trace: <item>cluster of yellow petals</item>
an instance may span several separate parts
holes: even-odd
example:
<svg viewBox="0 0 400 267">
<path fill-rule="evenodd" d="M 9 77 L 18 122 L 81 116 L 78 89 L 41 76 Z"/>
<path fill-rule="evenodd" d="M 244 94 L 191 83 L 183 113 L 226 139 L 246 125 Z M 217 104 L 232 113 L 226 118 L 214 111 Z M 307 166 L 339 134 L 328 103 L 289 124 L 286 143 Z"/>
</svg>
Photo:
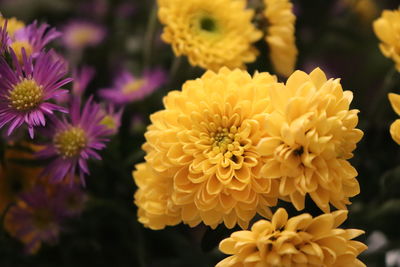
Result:
<svg viewBox="0 0 400 267">
<path fill-rule="evenodd" d="M 265 39 L 269 46 L 270 51 L 269 52 L 272 64 L 277 73 L 285 77 L 287 77 L 294 71 L 297 58 L 298 52 L 295 42 L 295 23 L 296 17 L 293 12 L 293 5 L 290 0 L 264 0 L 265 8 L 264 15 L 268 22 L 267 33 Z"/>
<path fill-rule="evenodd" d="M 373 26 L 374 31 L 377 36 L 381 42 L 379 46 L 382 53 L 387 57 L 392 59 L 395 63 L 397 71 L 400 71 L 400 17 L 400 8 L 396 10 L 384 10 L 380 18 L 374 21 Z"/>
<path fill-rule="evenodd" d="M 158 14 L 161 23 L 165 25 L 162 38 L 165 42 L 170 43 L 176 56 L 186 55 L 191 65 L 200 67 L 216 71 L 223 66 L 230 68 L 244 68 L 245 64 L 255 61 L 258 51 L 253 47 L 253 43 L 259 40 L 262 36 L 262 32 L 256 29 L 252 22 L 254 11 L 246 8 L 247 1 L 241 0 L 158 0 L 159 9 Z"/>
<path fill-rule="evenodd" d="M 313 218 L 310 214 L 302 214 L 296 217 L 288 218 L 288 214 L 284 209 L 280 208 L 273 216 L 272 221 L 261 220 L 257 222 L 252 226 L 251 231 L 242 231 L 234 232 L 229 238 L 222 240 L 219 246 L 221 251 L 226 254 L 232 255 L 218 263 L 215 267 L 257 267 L 261 266 L 268 267 L 317 267 L 321 266 L 330 267 L 357 267 L 366 266 L 356 257 L 367 248 L 363 243 L 353 240 L 356 237 L 364 233 L 362 230 L 336 228 L 344 222 L 347 217 L 347 211 L 338 211 Z"/>
<path fill-rule="evenodd" d="M 265 117 L 266 121 L 268 137 L 262 139 L 258 146 L 258 153 L 267 159 L 261 171 L 261 176 L 279 181 L 279 194 L 282 199 L 290 201 L 298 210 L 303 209 L 306 194 L 310 195 L 314 202 L 325 212 L 330 212 L 330 203 L 339 209 L 346 209 L 346 204 L 350 204 L 349 197 L 359 194 L 359 185 L 356 179 L 357 171 L 347 160 L 353 156 L 352 152 L 356 147 L 356 143 L 362 138 L 363 134 L 361 130 L 355 128 L 358 122 L 357 110 L 349 110 L 349 106 L 352 100 L 352 92 L 343 90 L 339 79 L 327 79 L 323 71 L 318 68 L 309 74 L 299 71 L 294 72 L 288 79 L 286 85 L 279 83 L 274 84 L 270 89 L 270 101 L 273 106 L 273 111 Z"/>
<path fill-rule="evenodd" d="M 348 110 L 353 94 L 343 90 L 338 79 L 328 79 L 319 68 L 309 74 L 299 71 L 290 76 L 286 84 L 280 83 L 268 73 L 257 73 L 252 77 L 246 71 L 223 68 L 217 73 L 208 71 L 199 79 L 186 82 L 181 91 L 172 91 L 164 99 L 165 109 L 151 115 L 152 123 L 145 134 L 146 142 L 143 146 L 146 163 L 138 165 L 134 177 L 139 188 L 135 196 L 135 202 L 139 208 L 139 220 L 148 227 L 158 229 L 181 222 L 194 226 L 201 222 L 214 228 L 222 222 L 230 229 L 238 224 L 245 229 L 256 213 L 268 218 L 272 215 L 269 207 L 276 205 L 279 198 L 291 202 L 299 210 L 303 208 L 307 193 L 324 212 L 330 212 L 330 204 L 340 209 L 346 209 L 346 205 L 350 203 L 349 198 L 359 193 L 359 185 L 356 179 L 357 172 L 347 160 L 353 156 L 352 152 L 364 133 L 356 128 L 358 121 L 357 110 Z"/>
<path fill-rule="evenodd" d="M 390 129 L 390 133 L 393 139 L 396 143 L 400 145 L 400 119 L 398 119 L 392 123 Z M 392 93 L 389 93 L 388 98 L 389 96 L 389 100 L 392 106 L 397 115 L 400 115 L 400 95 Z"/>
<path fill-rule="evenodd" d="M 217 74 L 209 70 L 199 79 L 186 82 L 181 91 L 170 92 L 164 99 L 165 109 L 150 116 L 152 122 L 145 135 L 147 141 L 142 147 L 147 153 L 145 159 L 152 172 L 153 179 L 140 177 L 144 170 L 133 173 L 139 189 L 135 196 L 136 202 L 139 207 L 139 217 L 149 228 L 160 228 L 159 220 L 153 216 L 159 213 L 155 209 L 149 212 L 146 202 L 147 198 L 154 200 L 157 194 L 163 196 L 159 207 L 167 211 L 159 216 L 175 214 L 177 207 L 179 211 L 178 215 L 183 222 L 193 226 L 202 221 L 207 225 L 214 227 L 223 222 L 230 229 L 237 223 L 245 229 L 256 213 L 270 218 L 271 213 L 268 207 L 276 205 L 277 199 L 276 195 L 278 182 L 273 179 L 260 178 L 260 172 L 265 160 L 258 153 L 256 147 L 259 142 L 268 133 L 264 117 L 271 107 L 268 95 L 268 86 L 276 82 L 276 78 L 267 73 L 256 73 L 253 78 L 246 72 L 238 69 L 231 71 L 223 67 Z M 171 190 L 168 194 L 156 193 L 146 193 L 152 185 L 147 183 L 159 179 L 171 187 L 166 189 L 157 181 L 159 187 L 152 190 L 159 191 Z M 167 205 L 163 197 L 170 194 L 170 200 Z M 169 225 L 172 220 L 168 219 L 163 225 Z"/>
</svg>

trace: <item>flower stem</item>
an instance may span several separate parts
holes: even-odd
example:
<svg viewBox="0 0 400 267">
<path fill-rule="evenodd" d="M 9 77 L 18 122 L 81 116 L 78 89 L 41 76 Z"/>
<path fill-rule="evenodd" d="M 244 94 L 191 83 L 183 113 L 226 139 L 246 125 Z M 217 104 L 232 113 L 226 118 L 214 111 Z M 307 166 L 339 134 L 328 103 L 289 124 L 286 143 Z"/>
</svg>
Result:
<svg viewBox="0 0 400 267">
<path fill-rule="evenodd" d="M 145 68 L 146 68 L 150 65 L 151 59 L 151 53 L 153 46 L 153 42 L 154 34 L 157 24 L 157 5 L 155 2 L 153 5 L 147 25 L 148 25 L 146 31 L 144 39 L 144 51 L 143 56 L 144 54 L 144 60 L 143 58 Z"/>
</svg>

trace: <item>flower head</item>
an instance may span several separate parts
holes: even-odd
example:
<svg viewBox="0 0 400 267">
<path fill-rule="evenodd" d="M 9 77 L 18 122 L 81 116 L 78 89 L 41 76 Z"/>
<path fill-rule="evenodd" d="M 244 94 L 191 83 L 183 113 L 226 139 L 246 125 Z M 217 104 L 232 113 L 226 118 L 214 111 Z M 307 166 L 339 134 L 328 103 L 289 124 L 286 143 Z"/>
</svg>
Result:
<svg viewBox="0 0 400 267">
<path fill-rule="evenodd" d="M 92 80 L 95 74 L 95 69 L 92 67 L 87 66 L 83 66 L 83 67 L 79 69 L 75 69 L 73 72 L 73 79 L 74 79 L 72 92 L 74 96 L 76 96 L 81 97 L 85 91 L 88 85 Z"/>
<path fill-rule="evenodd" d="M 83 49 L 90 46 L 95 46 L 102 42 L 106 35 L 106 31 L 104 27 L 95 23 L 87 21 L 72 20 L 64 27 L 63 31 L 63 35 L 62 37 L 64 45 L 69 49 L 74 50 L 78 50 Z"/>
<path fill-rule="evenodd" d="M 391 58 L 395 62 L 397 71 L 400 71 L 400 44 L 398 41 L 400 38 L 400 8 L 396 10 L 384 10 L 381 17 L 374 21 L 373 26 L 374 31 L 377 36 L 381 42 L 379 46 L 381 51 L 386 57 Z"/>
<path fill-rule="evenodd" d="M 32 254 L 37 252 L 41 246 L 42 242 L 51 243 L 56 242 L 61 228 L 60 224 L 62 220 L 62 210 L 59 203 L 50 199 L 48 190 L 42 186 L 37 186 L 31 191 L 24 193 L 21 197 L 16 206 L 12 206 L 6 214 L 4 223 L 5 228 L 10 235 L 18 239 L 25 244 L 25 249 L 27 253 Z"/>
<path fill-rule="evenodd" d="M 55 120 L 52 128 L 50 134 L 52 141 L 46 148 L 38 152 L 38 157 L 43 158 L 52 158 L 53 160 L 44 169 L 43 174 L 50 177 L 53 182 L 59 182 L 64 179 L 72 183 L 75 177 L 76 170 L 79 174 L 83 186 L 85 184 L 84 175 L 90 174 L 87 164 L 87 160 L 91 158 L 101 159 L 100 155 L 95 151 L 101 150 L 105 148 L 105 142 L 109 140 L 104 137 L 109 134 L 109 131 L 101 122 L 104 117 L 100 110 L 100 106 L 92 101 L 91 97 L 85 104 L 80 113 L 80 100 L 73 99 L 70 111 L 70 120 L 67 120 L 64 116 L 63 120 Z"/>
<path fill-rule="evenodd" d="M 101 124 L 105 126 L 110 132 L 110 134 L 114 134 L 113 135 L 117 133 L 120 127 L 121 123 L 121 117 L 123 113 L 124 109 L 122 108 L 116 110 L 115 106 L 111 104 L 105 109 L 103 109 L 104 115 L 104 117 L 100 123 Z"/>
<path fill-rule="evenodd" d="M 31 24 L 15 32 L 14 36 L 11 40 L 10 46 L 13 50 L 17 57 L 20 62 L 22 62 L 22 50 L 24 49 L 27 56 L 37 57 L 39 54 L 48 43 L 57 38 L 61 36 L 61 33 L 52 28 L 47 24 L 42 24 L 38 25 L 37 20 Z"/>
<path fill-rule="evenodd" d="M 363 243 L 352 240 L 354 238 L 364 233 L 362 230 L 352 229 L 345 229 L 337 228 L 347 219 L 347 211 L 338 211 L 313 218 L 308 214 L 303 214 L 295 217 L 289 218 L 287 212 L 281 208 L 273 215 L 272 221 L 261 220 L 257 222 L 252 226 L 251 231 L 241 231 L 235 232 L 229 237 L 220 242 L 219 249 L 226 254 L 233 255 L 218 263 L 215 267 L 226 267 L 233 266 L 237 267 L 246 266 L 250 267 L 261 266 L 277 266 L 288 267 L 307 266 L 311 267 L 324 266 L 343 266 L 362 267 L 366 265 L 356 258 L 363 251 L 367 248 Z"/>
<path fill-rule="evenodd" d="M 287 81 L 286 85 L 279 83 L 274 84 L 269 90 L 273 111 L 265 117 L 266 135 L 259 143 L 257 152 L 266 160 L 260 172 L 260 176 L 279 181 L 279 193 L 281 198 L 292 202 L 295 207 L 300 210 L 304 208 L 304 196 L 308 193 L 322 211 L 329 212 L 331 204 L 339 209 L 346 209 L 346 204 L 350 204 L 349 197 L 359 194 L 359 185 L 356 179 L 357 172 L 348 161 L 353 156 L 352 152 L 363 135 L 362 131 L 355 128 L 358 122 L 357 110 L 348 110 L 352 99 L 352 92 L 343 90 L 339 79 L 327 79 L 323 71 L 317 68 L 309 74 L 299 71 L 294 72 Z"/>
<path fill-rule="evenodd" d="M 276 204 L 277 180 L 261 178 L 260 172 L 265 160 L 257 151 L 256 146 L 268 132 L 264 117 L 271 107 L 268 94 L 268 87 L 275 82 L 277 78 L 266 73 L 256 73 L 253 78 L 246 72 L 238 69 L 231 71 L 223 67 L 217 74 L 209 70 L 199 79 L 186 82 L 181 91 L 172 91 L 164 99 L 165 109 L 150 116 L 152 122 L 145 135 L 147 142 L 142 146 L 147 154 L 145 158 L 149 169 L 156 179 L 164 179 L 166 185 L 156 190 L 167 190 L 168 204 L 174 211 L 178 208 L 180 212 L 179 216 L 183 222 L 193 226 L 201 222 L 214 227 L 223 222 L 231 229 L 237 223 L 245 229 L 256 213 L 266 216 L 272 215 L 268 207 Z M 136 194 L 136 202 L 139 206 L 139 217 L 143 208 L 143 214 L 151 213 L 159 216 L 147 216 L 139 220 L 158 220 L 155 227 L 169 225 L 171 221 L 165 220 L 165 214 L 149 211 L 150 206 L 158 200 L 154 197 L 137 198 L 146 192 Z M 149 187 L 150 180 L 141 179 L 139 170 L 133 177 L 138 180 L 139 192 Z M 145 221 L 149 227 L 153 227 L 151 221 Z M 149 203 L 145 199 L 152 199 Z"/>
<path fill-rule="evenodd" d="M 155 70 L 145 71 L 141 78 L 133 76 L 130 72 L 124 71 L 115 79 L 113 87 L 100 90 L 99 94 L 103 98 L 117 105 L 122 105 L 127 104 L 131 102 L 141 100 L 152 93 L 162 85 L 166 80 L 166 76 L 165 72 L 160 69 L 153 69 Z"/>
<path fill-rule="evenodd" d="M 269 53 L 274 68 L 278 74 L 288 77 L 294 70 L 298 53 L 295 41 L 295 22 L 296 18 L 293 12 L 293 4 L 288 0 L 264 0 L 265 8 L 264 15 L 268 22 L 267 33 L 265 39 L 268 44 L 270 49 Z"/>
<path fill-rule="evenodd" d="M 400 145 L 400 119 L 397 119 L 396 121 L 392 123 L 390 129 L 390 133 L 393 139 L 396 143 Z M 389 100 L 393 108 L 397 115 L 400 115 L 400 95 L 392 93 L 389 93 L 388 98 L 389 96 Z"/>
<path fill-rule="evenodd" d="M 159 10 L 158 15 L 161 23 L 165 25 L 164 31 L 161 38 L 166 42 L 171 44 L 176 56 L 186 55 L 191 65 L 200 67 L 216 71 L 223 66 L 230 68 L 244 68 L 245 64 L 255 61 L 258 52 L 252 44 L 257 41 L 262 37 L 262 33 L 256 29 L 251 22 L 254 13 L 253 10 L 246 9 L 246 0 L 240 0 L 232 1 L 230 0 L 159 0 Z"/>
<path fill-rule="evenodd" d="M 7 123 L 10 125 L 8 129 L 8 136 L 17 128 L 24 124 L 27 125 L 31 137 L 33 138 L 34 132 L 33 128 L 36 126 L 44 126 L 46 122 L 45 116 L 54 116 L 53 111 L 67 112 L 65 109 L 50 102 L 54 97 L 68 92 L 59 88 L 71 81 L 70 78 L 63 79 L 67 72 L 64 61 L 54 59 L 52 52 L 42 53 L 35 59 L 31 57 L 27 57 L 23 50 L 23 59 L 21 63 L 11 49 L 13 66 L 9 65 L 4 58 L 0 58 L 0 72 L 2 76 L 0 80 L 0 120 L 0 128 L 4 127 Z"/>
</svg>

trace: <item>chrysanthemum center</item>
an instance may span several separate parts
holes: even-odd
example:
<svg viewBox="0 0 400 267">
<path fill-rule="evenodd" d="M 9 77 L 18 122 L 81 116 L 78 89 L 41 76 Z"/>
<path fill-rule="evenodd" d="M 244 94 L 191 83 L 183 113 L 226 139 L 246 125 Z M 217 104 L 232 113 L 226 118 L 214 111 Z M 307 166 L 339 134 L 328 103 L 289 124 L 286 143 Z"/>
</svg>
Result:
<svg viewBox="0 0 400 267">
<path fill-rule="evenodd" d="M 43 92 L 42 86 L 40 86 L 32 79 L 23 79 L 22 81 L 15 85 L 9 94 L 10 106 L 20 111 L 27 111 L 35 108 L 42 102 Z"/>
<path fill-rule="evenodd" d="M 139 80 L 135 80 L 128 83 L 123 87 L 122 92 L 125 94 L 129 94 L 139 90 L 140 89 L 145 85 L 145 80 L 143 79 L 137 79 Z"/>
<path fill-rule="evenodd" d="M 230 129 L 226 128 L 219 127 L 217 131 L 215 132 L 210 133 L 210 136 L 214 152 L 224 154 L 224 156 L 229 158 L 233 156 L 232 152 L 238 150 L 240 146 L 240 137 L 237 133 L 237 127 L 233 126 Z"/>
<path fill-rule="evenodd" d="M 208 13 L 202 13 L 201 15 L 197 16 L 195 20 L 194 21 L 194 29 L 199 32 L 205 34 L 213 34 L 213 35 L 219 32 L 220 28 L 217 21 L 213 16 Z"/>
<path fill-rule="evenodd" d="M 209 17 L 202 17 L 200 21 L 200 26 L 202 30 L 212 32 L 216 30 L 217 28 L 216 22 L 211 18 Z"/>
<path fill-rule="evenodd" d="M 63 157 L 69 158 L 77 156 L 84 147 L 85 149 L 87 142 L 87 137 L 84 130 L 78 127 L 72 127 L 66 130 L 55 135 L 54 140 L 54 144 L 59 154 Z"/>
</svg>

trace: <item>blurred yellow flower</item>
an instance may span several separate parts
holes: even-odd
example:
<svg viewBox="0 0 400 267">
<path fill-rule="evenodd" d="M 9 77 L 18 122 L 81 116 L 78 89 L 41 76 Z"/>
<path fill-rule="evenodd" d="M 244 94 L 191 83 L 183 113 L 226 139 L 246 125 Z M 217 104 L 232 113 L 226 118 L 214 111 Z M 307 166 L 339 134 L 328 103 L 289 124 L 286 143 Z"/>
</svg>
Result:
<svg viewBox="0 0 400 267">
<path fill-rule="evenodd" d="M 24 22 L 20 21 L 14 17 L 10 18 L 5 18 L 0 15 L 0 27 L 3 27 L 6 20 L 7 20 L 7 33 L 11 36 L 9 37 L 14 37 L 15 32 L 25 27 L 25 26 Z"/>
<path fill-rule="evenodd" d="M 375 1 L 373 0 L 342 0 L 343 3 L 350 8 L 353 12 L 359 16 L 362 21 L 369 24 L 373 19 L 377 17 L 378 13 L 378 7 Z"/>
<path fill-rule="evenodd" d="M 268 22 L 267 34 L 265 39 L 269 46 L 270 50 L 270 56 L 273 66 L 277 73 L 283 76 L 288 77 L 294 70 L 297 58 L 298 51 L 295 42 L 295 22 L 296 18 L 293 12 L 293 4 L 288 0 L 264 0 L 265 8 L 264 15 Z"/>
<path fill-rule="evenodd" d="M 208 70 L 201 78 L 186 82 L 181 91 L 172 91 L 164 99 L 165 109 L 150 116 L 152 122 L 145 135 L 147 141 L 142 147 L 147 153 L 145 160 L 154 173 L 144 175 L 160 187 L 155 188 L 142 178 L 140 169 L 133 175 L 139 187 L 135 202 L 139 205 L 139 216 L 142 222 L 152 227 L 149 217 L 157 214 L 160 220 L 153 224 L 153 229 L 172 224 L 163 216 L 168 215 L 169 207 L 180 209 L 180 217 L 183 222 L 193 226 L 201 222 L 214 228 L 223 221 L 229 229 L 238 224 L 243 228 L 247 228 L 249 221 L 258 213 L 266 217 L 272 216 L 269 206 L 277 205 L 278 180 L 264 178 L 260 177 L 260 170 L 266 159 L 257 152 L 256 147 L 261 139 L 267 136 L 268 128 L 265 122 L 265 114 L 269 112 L 271 107 L 268 95 L 268 87 L 277 82 L 276 78 L 267 73 L 257 73 L 252 77 L 247 72 L 237 69 L 232 71 L 224 67 L 217 73 Z M 170 193 L 173 205 L 165 200 Z M 145 193 L 151 190 L 147 187 L 152 187 L 155 193 Z"/>
<path fill-rule="evenodd" d="M 352 100 L 352 92 L 343 90 L 339 79 L 327 79 L 323 71 L 318 68 L 309 74 L 299 71 L 294 72 L 288 79 L 286 85 L 276 82 L 270 89 L 270 100 L 274 110 L 265 117 L 266 132 L 268 136 L 263 138 L 258 145 L 258 153 L 266 159 L 265 163 L 261 170 L 261 176 L 280 182 L 279 193 L 282 199 L 289 201 L 299 210 L 304 209 L 305 194 L 309 194 L 318 207 L 325 212 L 330 212 L 330 204 L 339 209 L 346 209 L 346 204 L 350 204 L 349 198 L 358 194 L 360 189 L 356 178 L 357 172 L 347 160 L 353 157 L 352 152 L 363 135 L 362 131 L 355 128 L 358 122 L 357 110 L 349 110 L 349 106 Z"/>
<path fill-rule="evenodd" d="M 395 10 L 384 10 L 381 17 L 374 21 L 373 25 L 374 31 L 377 36 L 381 42 L 379 46 L 381 51 L 386 57 L 391 58 L 395 62 L 397 71 L 400 71 L 400 18 L 400 9 Z"/>
<path fill-rule="evenodd" d="M 390 133 L 393 139 L 396 143 L 400 145 L 400 119 L 397 119 L 396 121 L 392 123 L 390 129 Z M 388 98 L 389 96 L 389 100 L 393 108 L 397 115 L 400 115 L 400 95 L 392 93 L 389 93 Z"/>
<path fill-rule="evenodd" d="M 133 173 L 138 189 L 135 195 L 135 203 L 138 207 L 138 213 L 139 221 L 146 226 L 154 230 L 162 229 L 167 225 L 175 225 L 181 222 L 180 213 L 180 209 L 175 206 L 170 199 L 173 188 L 173 177 L 168 177 L 164 175 L 159 175 L 149 167 L 147 163 L 136 164 L 136 169 Z"/>
<path fill-rule="evenodd" d="M 244 68 L 246 63 L 254 62 L 259 52 L 251 45 L 262 37 L 262 33 L 254 27 L 251 21 L 254 14 L 253 10 L 246 9 L 246 0 L 193 0 L 189 1 L 185 0 L 158 0 L 159 10 L 158 15 L 161 23 L 165 25 L 162 38 L 166 42 L 171 44 L 176 56 L 186 55 L 191 65 L 200 67 L 216 71 L 223 66 L 230 68 Z"/>
<path fill-rule="evenodd" d="M 284 209 L 280 208 L 273 216 L 272 221 L 261 220 L 257 222 L 252 226 L 251 231 L 242 231 L 234 232 L 229 238 L 222 240 L 219 246 L 220 250 L 226 254 L 232 255 L 218 263 L 215 267 L 242 267 L 270 266 L 289 267 L 306 266 L 311 267 L 324 266 L 329 267 L 333 266 L 342 267 L 347 266 L 356 267 L 366 266 L 356 257 L 368 247 L 360 242 L 352 240 L 354 238 L 364 233 L 362 230 L 352 229 L 345 229 L 337 228 L 347 219 L 347 211 L 338 211 L 313 218 L 308 214 L 302 214 L 296 217 L 288 218 L 288 214 Z"/>
</svg>

